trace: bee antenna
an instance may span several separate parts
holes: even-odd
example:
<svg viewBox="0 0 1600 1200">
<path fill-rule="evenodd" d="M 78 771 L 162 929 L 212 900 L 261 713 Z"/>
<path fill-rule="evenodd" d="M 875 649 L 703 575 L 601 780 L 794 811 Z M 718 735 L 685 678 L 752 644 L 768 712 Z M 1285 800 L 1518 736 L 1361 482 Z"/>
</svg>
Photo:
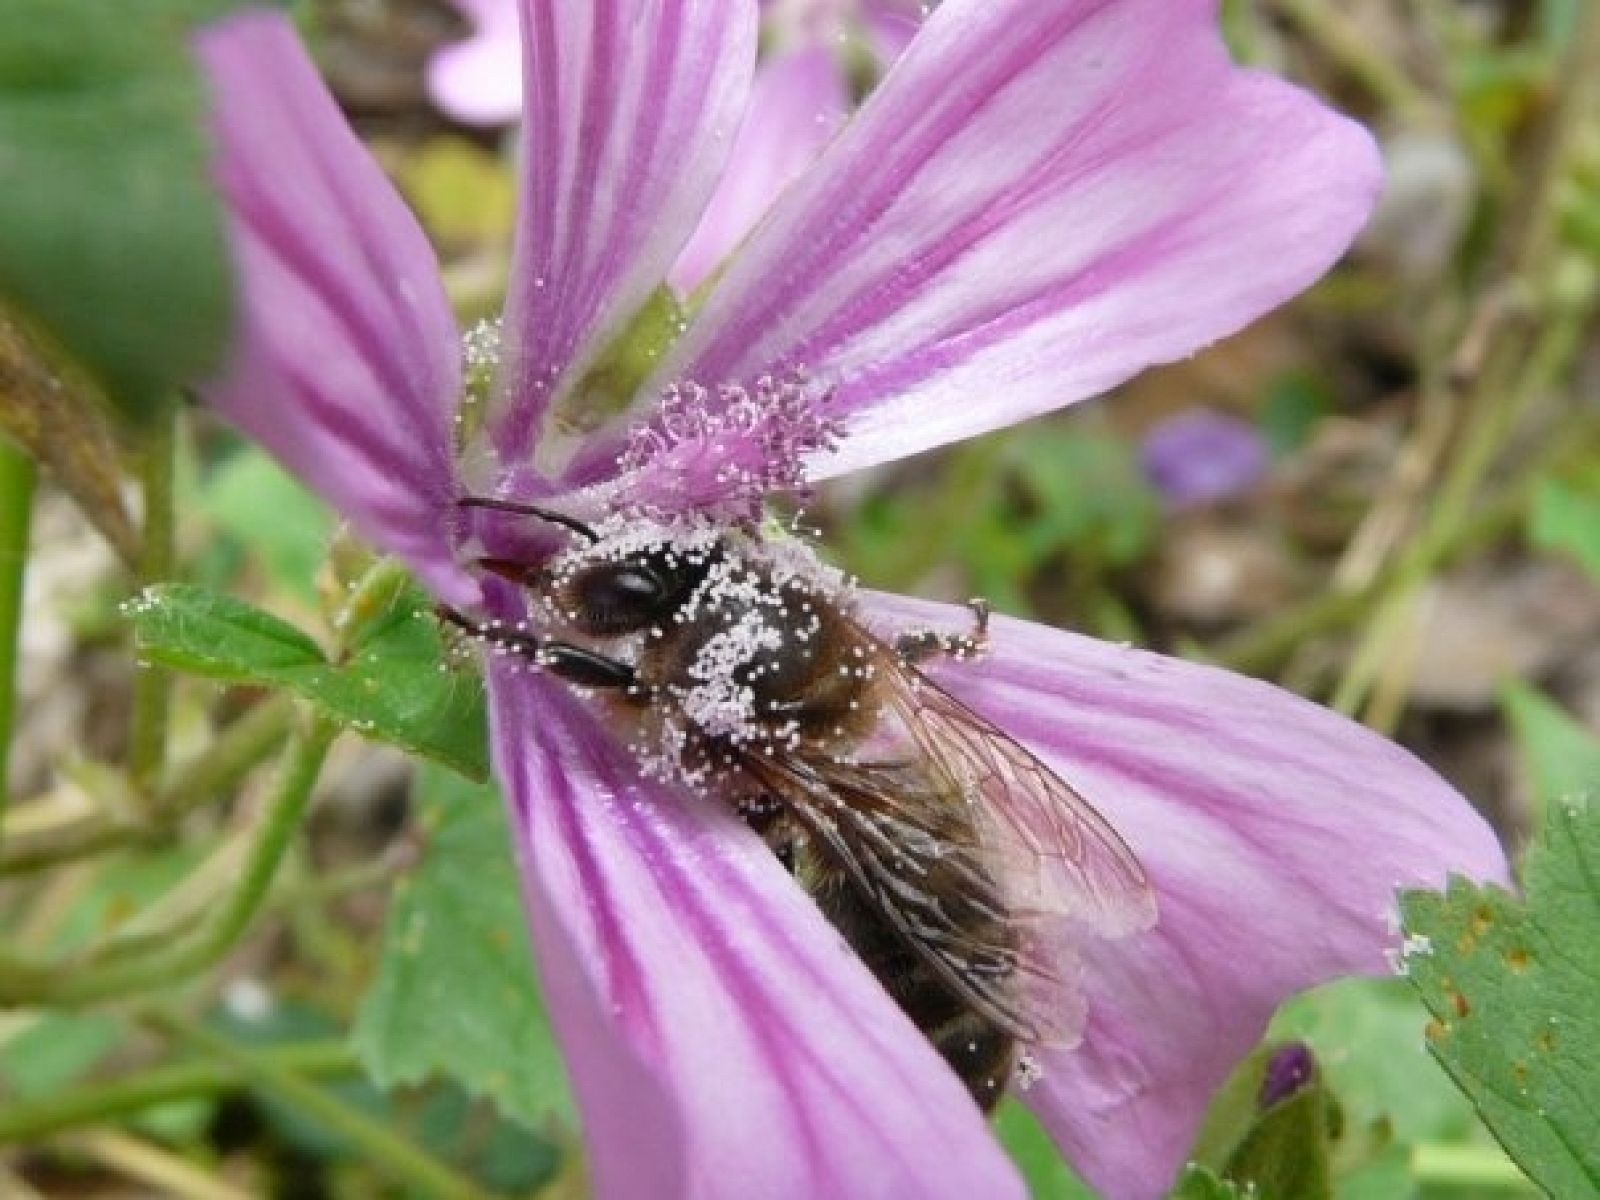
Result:
<svg viewBox="0 0 1600 1200">
<path fill-rule="evenodd" d="M 530 504 L 486 497 L 465 496 L 457 500 L 458 507 L 483 509 L 504 512 L 516 515 L 534 517 L 562 527 L 577 534 L 593 544 L 601 539 L 591 526 L 575 518 L 553 510 Z"/>
</svg>

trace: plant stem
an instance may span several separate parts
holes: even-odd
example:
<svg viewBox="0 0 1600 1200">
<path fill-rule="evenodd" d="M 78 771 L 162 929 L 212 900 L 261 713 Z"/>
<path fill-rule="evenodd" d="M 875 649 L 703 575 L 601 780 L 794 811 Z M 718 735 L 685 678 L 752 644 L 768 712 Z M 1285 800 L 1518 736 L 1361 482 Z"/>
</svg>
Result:
<svg viewBox="0 0 1600 1200">
<path fill-rule="evenodd" d="M 1592 296 L 1568 310 L 1551 315 L 1528 351 L 1518 342 L 1506 341 L 1484 373 L 1458 453 L 1438 487 L 1428 517 L 1409 550 L 1390 575 L 1378 618 L 1369 628 L 1331 702 L 1337 710 L 1352 715 L 1366 702 L 1384 665 L 1403 661 L 1395 652 L 1395 643 L 1412 625 L 1410 614 L 1419 594 L 1440 561 L 1440 548 L 1449 543 L 1468 520 L 1474 496 L 1509 434 L 1536 394 L 1550 385 L 1577 350 L 1592 307 Z M 1398 716 L 1391 697 L 1390 710 Z"/>
<path fill-rule="evenodd" d="M 1236 635 L 1215 648 L 1214 660 L 1238 672 L 1260 675 L 1273 673 L 1307 639 L 1335 631 L 1360 619 L 1398 580 L 1401 568 L 1396 564 L 1359 590 L 1325 592 L 1307 603 L 1288 610 L 1268 622 Z M 1534 480 L 1530 478 L 1483 507 L 1469 522 L 1459 527 L 1453 537 L 1433 547 L 1429 566 L 1445 566 L 1467 550 L 1493 541 L 1513 529 L 1525 510 Z"/>
<path fill-rule="evenodd" d="M 1276 7 L 1341 68 L 1403 121 L 1410 121 L 1438 106 L 1428 94 L 1414 85 L 1398 67 L 1385 56 L 1371 49 L 1370 40 L 1341 9 L 1322 0 L 1276 0 Z"/>
<path fill-rule="evenodd" d="M 9 753 L 14 715 L 18 638 L 21 623 L 23 586 L 28 554 L 28 541 L 36 473 L 32 460 L 4 438 L 0 438 L 0 821 L 3 821 L 9 787 Z"/>
<path fill-rule="evenodd" d="M 306 810 L 327 751 L 337 731 L 331 724 L 315 718 L 307 731 L 297 736 L 286 751 L 282 773 L 243 865 L 239 883 L 210 920 L 191 937 L 158 948 L 138 959 L 99 964 L 92 954 L 68 968 L 25 962 L 15 957 L 0 961 L 0 1001 L 73 1005 L 172 986 L 215 964 L 232 948 L 258 910 Z"/>
<path fill-rule="evenodd" d="M 419 1194 L 444 1200 L 485 1200 L 489 1194 L 384 1125 L 350 1107 L 280 1063 L 250 1053 L 214 1033 L 168 1010 L 149 1010 L 142 1014 L 143 1024 L 162 1035 L 222 1063 L 239 1073 L 251 1086 L 278 1098 L 352 1144 L 372 1166 Z"/>
<path fill-rule="evenodd" d="M 179 406 L 171 399 L 154 416 L 139 453 L 139 473 L 144 507 L 138 580 L 142 587 L 170 580 L 174 569 L 173 474 Z M 164 766 L 172 677 L 166 668 L 140 663 L 134 679 L 129 758 L 129 771 L 137 794 L 150 806 Z"/>
<path fill-rule="evenodd" d="M 173 775 L 161 790 L 156 807 L 163 821 L 149 826 L 91 817 L 9 848 L 0 858 L 0 877 L 29 873 L 108 850 L 160 838 L 165 827 L 234 787 L 281 744 L 292 727 L 295 711 L 293 698 L 281 693 L 257 704 L 221 731 L 205 751 Z"/>
<path fill-rule="evenodd" d="M 1534 1195 L 1538 1190 L 1517 1165 L 1497 1146 L 1488 1145 L 1423 1143 L 1414 1147 L 1411 1156 L 1411 1176 L 1420 1184 L 1447 1187 L 1466 1187 L 1514 1190 Z"/>
<path fill-rule="evenodd" d="M 225 1064 L 197 1062 L 166 1065 L 108 1080 L 98 1080 L 32 1101 L 10 1102 L 0 1112 L 0 1145 L 28 1143 L 66 1129 L 112 1121 L 170 1101 L 240 1090 L 249 1085 L 245 1072 Z M 328 1040 L 246 1052 L 251 1058 L 268 1060 L 287 1071 L 314 1076 L 354 1074 L 360 1063 L 344 1041 Z"/>
<path fill-rule="evenodd" d="M 150 1187 L 155 1194 L 175 1200 L 249 1200 L 249 1194 L 230 1183 L 221 1180 L 174 1153 L 152 1143 L 112 1130 L 100 1130 L 74 1135 L 71 1139 L 72 1147 L 106 1167 Z"/>
</svg>

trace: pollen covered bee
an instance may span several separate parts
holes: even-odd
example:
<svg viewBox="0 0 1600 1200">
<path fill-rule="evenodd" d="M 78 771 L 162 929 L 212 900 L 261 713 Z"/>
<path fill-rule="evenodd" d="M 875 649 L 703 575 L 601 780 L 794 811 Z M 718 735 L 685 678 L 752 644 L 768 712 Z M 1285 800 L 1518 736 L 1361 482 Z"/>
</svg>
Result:
<svg viewBox="0 0 1600 1200">
<path fill-rule="evenodd" d="M 526 631 L 485 625 L 449 608 L 441 615 L 505 652 L 517 653 L 599 698 L 631 739 L 646 772 L 706 792 L 729 804 L 759 834 L 987 1111 L 997 1102 L 1027 1048 L 1072 1045 L 1085 1018 L 1074 980 L 1074 948 L 1085 937 L 1117 937 L 1150 927 L 1156 917 L 1153 893 L 1133 852 L 1082 796 L 1030 753 L 923 674 L 917 664 L 932 655 L 980 653 L 988 616 L 980 607 L 975 637 L 918 632 L 887 642 L 860 622 L 847 584 L 800 543 L 718 525 L 672 529 L 640 521 L 596 530 L 559 513 L 503 501 L 469 500 L 464 503 L 553 521 L 577 535 L 577 545 L 535 568 L 489 559 L 483 566 L 526 587 L 533 611 Z"/>
</svg>

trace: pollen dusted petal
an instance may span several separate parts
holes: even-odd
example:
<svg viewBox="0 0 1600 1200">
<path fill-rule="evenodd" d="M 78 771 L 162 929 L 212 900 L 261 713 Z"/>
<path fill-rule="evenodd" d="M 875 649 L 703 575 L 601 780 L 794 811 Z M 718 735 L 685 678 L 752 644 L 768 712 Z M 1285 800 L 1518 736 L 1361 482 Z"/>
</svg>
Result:
<svg viewBox="0 0 1600 1200">
<path fill-rule="evenodd" d="M 1335 976 L 1389 973 L 1385 951 L 1398 944 L 1394 889 L 1443 886 L 1449 872 L 1500 882 L 1507 877 L 1507 864 L 1491 830 L 1464 799 L 1404 749 L 1325 709 L 1257 680 L 999 617 L 991 624 L 991 652 L 977 661 L 928 667 L 944 686 L 1041 757 L 1109 819 L 1140 859 L 1156 890 L 1159 915 L 1154 930 L 1123 939 L 1080 942 L 1088 1017 L 1081 1045 L 1071 1052 L 1035 1052 L 1043 1076 L 1023 1094 L 1080 1172 L 1109 1200 L 1146 1200 L 1163 1195 L 1187 1156 L 1213 1092 L 1258 1039 L 1279 1002 Z M 947 606 L 877 594 L 861 597 L 868 616 L 887 630 L 909 625 L 964 629 L 969 613 Z"/>
<path fill-rule="evenodd" d="M 521 209 L 506 317 L 507 363 L 490 429 L 501 462 L 523 462 L 540 444 L 542 463 L 559 456 L 559 447 L 541 442 L 543 420 L 552 401 L 580 380 L 585 370 L 649 299 L 692 234 L 723 169 L 746 104 L 756 51 L 757 15 L 754 0 L 522 0 L 525 70 Z"/>
<path fill-rule="evenodd" d="M 217 179 L 224 198 L 240 290 L 237 330 L 227 370 L 201 391 L 225 417 L 270 450 L 378 546 L 407 560 L 437 595 L 453 603 L 471 603 L 478 590 L 454 563 L 447 530 L 455 486 L 450 426 L 462 383 L 456 326 L 442 287 L 436 257 L 415 220 L 340 113 L 285 16 L 252 12 L 225 20 L 198 35 L 197 48 L 211 89 Z"/>
<path fill-rule="evenodd" d="M 744 245 L 658 378 L 738 381 L 786 366 L 806 368 L 821 388 L 834 387 L 850 435 L 813 466 L 814 477 L 830 476 L 981 433 L 1104 391 L 1149 365 L 1178 359 L 1241 327 L 1310 284 L 1342 253 L 1368 214 L 1379 187 L 1379 159 L 1367 133 L 1285 83 L 1232 67 L 1217 31 L 1215 0 L 945 0 L 859 113 Z"/>
<path fill-rule="evenodd" d="M 757 838 L 712 801 L 645 782 L 632 758 L 565 687 L 503 661 L 491 674 L 497 766 L 509 798 L 542 974 L 582 1111 L 597 1192 L 601 1197 L 718 1200 L 855 1196 L 1022 1200 L 1023 1186 L 961 1084 Z"/>
</svg>

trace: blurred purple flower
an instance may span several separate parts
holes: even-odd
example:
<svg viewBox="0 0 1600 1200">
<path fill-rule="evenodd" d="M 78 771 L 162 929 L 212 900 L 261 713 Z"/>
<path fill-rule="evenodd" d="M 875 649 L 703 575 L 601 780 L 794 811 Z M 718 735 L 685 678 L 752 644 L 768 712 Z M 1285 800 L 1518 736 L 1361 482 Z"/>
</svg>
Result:
<svg viewBox="0 0 1600 1200">
<path fill-rule="evenodd" d="M 512 123 L 521 111 L 522 95 L 521 45 L 516 0 L 452 0 L 474 29 L 469 39 L 438 49 L 428 61 L 426 77 L 429 94 L 443 112 L 461 122 L 474 125 L 502 125 Z"/>
<path fill-rule="evenodd" d="M 860 35 L 883 72 L 909 43 L 924 13 L 917 0 L 760 0 L 767 49 L 760 60 L 734 150 L 720 184 L 705 209 L 703 218 L 670 274 L 670 282 L 684 295 L 704 282 L 842 125 L 852 106 L 847 51 L 852 34 Z M 521 114 L 521 55 L 516 0 L 454 0 L 476 29 L 471 39 L 436 51 L 428 66 L 429 93 L 444 112 L 468 124 L 508 124 Z"/>
<path fill-rule="evenodd" d="M 597 414 L 592 370 L 668 275 L 717 185 L 751 89 L 758 21 L 752 0 L 522 0 L 528 73 L 522 205 L 499 377 L 472 442 L 457 453 L 454 419 L 464 386 L 460 342 L 426 238 L 338 112 L 284 18 L 254 13 L 212 27 L 199 47 L 213 90 L 218 169 L 242 283 L 241 324 L 228 371 L 204 393 L 447 602 L 515 621 L 525 612 L 520 590 L 471 566 L 476 553 L 529 553 L 506 527 L 465 520 L 464 492 L 585 507 L 753 504 L 759 487 L 829 477 L 1000 427 L 1089 396 L 1234 331 L 1316 279 L 1346 246 L 1373 203 L 1379 166 L 1368 136 L 1293 88 L 1232 66 L 1216 32 L 1213 0 L 946 0 L 868 102 L 742 245 L 652 379 Z M 489 678 L 497 771 L 507 795 L 541 972 L 582 1110 L 596 1191 L 609 1197 L 1021 1196 L 1024 1188 L 959 1081 L 760 841 L 724 805 L 648 778 L 593 704 L 556 679 L 496 659 Z M 1506 866 L 1492 833 L 1457 794 L 1401 749 L 1336 715 L 1257 681 L 1020 622 L 997 620 L 983 660 L 933 668 L 948 688 L 1082 789 L 1136 850 L 1158 895 L 1159 922 L 1143 934 L 1077 946 L 1087 1017 L 1080 1046 L 1037 1052 L 1042 1075 L 1023 1095 L 1084 1175 L 1110 1198 L 1158 1196 L 1188 1152 L 1209 1098 L 1287 995 L 1340 974 L 1386 971 L 1396 886 L 1438 886 L 1448 871 L 1501 879 Z M 967 615 L 944 606 L 870 593 L 856 597 L 860 617 L 887 632 L 908 624 L 964 627 Z"/>
<path fill-rule="evenodd" d="M 1206 409 L 1191 409 L 1161 421 L 1144 439 L 1141 455 L 1145 475 L 1172 507 L 1181 509 L 1233 498 L 1250 491 L 1266 475 L 1271 455 L 1265 439 L 1253 425 L 1237 417 Z"/>
</svg>

